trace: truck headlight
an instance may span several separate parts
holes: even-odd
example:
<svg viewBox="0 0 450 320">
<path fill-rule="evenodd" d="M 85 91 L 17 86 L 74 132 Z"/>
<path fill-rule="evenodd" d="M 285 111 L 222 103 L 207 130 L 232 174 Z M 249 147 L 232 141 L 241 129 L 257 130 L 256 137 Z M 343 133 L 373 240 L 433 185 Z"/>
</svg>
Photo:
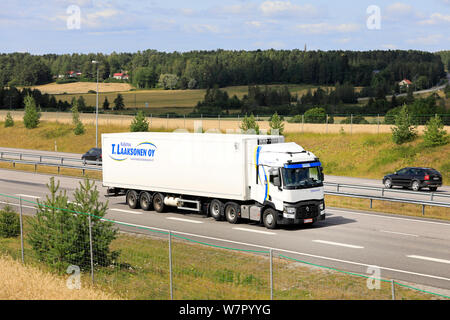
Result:
<svg viewBox="0 0 450 320">
<path fill-rule="evenodd" d="M 320 203 L 319 207 L 322 212 L 324 209 L 324 203 Z"/>
<path fill-rule="evenodd" d="M 284 207 L 284 213 L 291 214 L 295 214 L 296 212 L 296 208 L 294 207 Z"/>
</svg>

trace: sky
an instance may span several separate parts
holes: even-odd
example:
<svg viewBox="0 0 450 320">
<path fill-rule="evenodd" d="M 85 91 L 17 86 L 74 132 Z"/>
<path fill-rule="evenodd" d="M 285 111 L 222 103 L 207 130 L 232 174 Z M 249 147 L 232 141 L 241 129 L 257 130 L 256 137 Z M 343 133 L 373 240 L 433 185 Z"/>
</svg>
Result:
<svg viewBox="0 0 450 320">
<path fill-rule="evenodd" d="M 327 1 L 321 0 L 233 0 L 227 1 L 205 0 L 151 0 L 147 1 L 125 0 L 0 0 L 0 53 L 23 52 L 39 54 L 135 52 L 150 49 L 168 52 L 178 51 L 211 50 L 304 49 L 305 44 L 308 50 L 406 50 L 413 49 L 433 52 L 443 50 L 450 50 L 450 0 L 404 1 L 400 2 L 369 0 L 350 1 L 344 0 Z"/>
</svg>

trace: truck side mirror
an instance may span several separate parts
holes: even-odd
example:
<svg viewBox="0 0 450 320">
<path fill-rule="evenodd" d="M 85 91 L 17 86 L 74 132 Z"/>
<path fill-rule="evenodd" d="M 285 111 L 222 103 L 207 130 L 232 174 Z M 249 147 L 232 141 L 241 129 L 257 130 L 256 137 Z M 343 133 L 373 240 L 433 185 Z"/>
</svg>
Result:
<svg viewBox="0 0 450 320">
<path fill-rule="evenodd" d="M 277 177 L 274 177 L 273 182 L 274 186 L 279 187 L 281 187 L 281 181 L 279 176 L 275 176 Z"/>
</svg>

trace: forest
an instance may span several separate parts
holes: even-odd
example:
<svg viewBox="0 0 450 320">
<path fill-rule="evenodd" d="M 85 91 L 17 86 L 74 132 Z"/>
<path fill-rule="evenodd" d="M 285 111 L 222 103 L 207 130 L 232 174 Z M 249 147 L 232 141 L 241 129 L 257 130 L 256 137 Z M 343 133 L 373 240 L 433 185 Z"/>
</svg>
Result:
<svg viewBox="0 0 450 320">
<path fill-rule="evenodd" d="M 348 83 L 354 86 L 380 88 L 384 91 L 393 90 L 396 83 L 406 78 L 413 81 L 421 77 L 427 87 L 437 84 L 441 78 L 445 76 L 445 69 L 449 64 L 448 52 L 432 53 L 428 52 L 395 50 L 383 51 L 316 51 L 282 50 L 232 51 L 225 50 L 180 52 L 165 53 L 152 50 L 147 50 L 134 53 L 88 54 L 56 54 L 34 55 L 27 53 L 0 54 L 0 85 L 5 86 L 32 86 L 51 82 L 70 71 L 81 72 L 80 81 L 92 81 L 96 79 L 97 67 L 92 61 L 98 60 L 100 81 L 108 81 L 114 73 L 125 72 L 131 76 L 130 81 L 138 88 L 154 88 L 162 83 L 165 89 L 201 89 L 241 85 L 290 84 L 310 84 L 323 86 Z"/>
</svg>

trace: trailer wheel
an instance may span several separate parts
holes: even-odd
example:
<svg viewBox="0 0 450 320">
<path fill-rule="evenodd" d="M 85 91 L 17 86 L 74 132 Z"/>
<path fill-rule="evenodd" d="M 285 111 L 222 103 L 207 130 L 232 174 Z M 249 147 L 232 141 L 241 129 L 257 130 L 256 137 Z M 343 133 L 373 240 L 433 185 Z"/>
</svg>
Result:
<svg viewBox="0 0 450 320">
<path fill-rule="evenodd" d="M 216 199 L 212 200 L 209 206 L 209 213 L 216 221 L 220 221 L 223 220 L 224 212 L 224 204 L 219 200 Z"/>
<path fill-rule="evenodd" d="M 274 209 L 270 208 L 269 208 L 265 210 L 263 214 L 263 223 L 266 228 L 271 229 L 275 229 L 277 226 L 277 213 Z"/>
<path fill-rule="evenodd" d="M 137 209 L 139 206 L 139 197 L 137 192 L 133 190 L 128 190 L 127 194 L 126 195 L 126 202 L 131 209 Z"/>
<path fill-rule="evenodd" d="M 152 200 L 153 206 L 156 212 L 160 213 L 164 212 L 165 208 L 164 201 L 164 195 L 160 193 L 158 193 L 153 196 L 153 202 Z"/>
<path fill-rule="evenodd" d="M 142 192 L 140 195 L 139 200 L 141 208 L 146 211 L 150 211 L 152 206 L 152 196 L 147 192 Z"/>
<path fill-rule="evenodd" d="M 227 221 L 232 224 L 236 224 L 239 222 L 240 216 L 240 207 L 238 204 L 231 202 L 225 204 L 225 208 L 224 210 L 225 216 Z"/>
</svg>

